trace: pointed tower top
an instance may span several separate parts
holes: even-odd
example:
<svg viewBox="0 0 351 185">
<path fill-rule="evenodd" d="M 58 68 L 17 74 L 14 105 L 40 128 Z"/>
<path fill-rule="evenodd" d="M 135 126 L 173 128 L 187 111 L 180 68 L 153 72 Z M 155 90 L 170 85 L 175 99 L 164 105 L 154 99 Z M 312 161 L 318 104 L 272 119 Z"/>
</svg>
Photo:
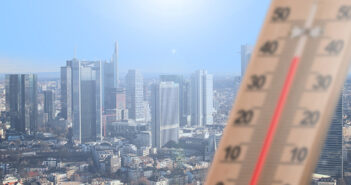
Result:
<svg viewBox="0 0 351 185">
<path fill-rule="evenodd" d="M 115 41 L 115 51 L 114 51 L 117 55 L 118 53 L 118 41 Z"/>
</svg>

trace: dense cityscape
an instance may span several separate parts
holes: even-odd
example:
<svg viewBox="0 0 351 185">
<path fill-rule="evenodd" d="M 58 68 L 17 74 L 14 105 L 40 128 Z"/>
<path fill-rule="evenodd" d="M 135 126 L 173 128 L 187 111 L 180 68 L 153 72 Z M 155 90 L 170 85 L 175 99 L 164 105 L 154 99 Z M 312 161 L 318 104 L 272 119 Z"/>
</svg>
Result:
<svg viewBox="0 0 351 185">
<path fill-rule="evenodd" d="M 144 77 L 141 71 L 132 69 L 124 76 L 120 75 L 118 69 L 118 45 L 116 42 L 111 61 L 90 61 L 75 59 L 67 60 L 60 70 L 60 78 L 41 77 L 36 74 L 5 74 L 0 80 L 0 178 L 3 184 L 147 184 L 155 185 L 176 184 L 203 184 L 209 167 L 220 140 L 226 122 L 241 81 L 241 76 L 213 76 L 205 70 L 198 70 L 191 74 L 160 74 L 156 77 Z M 350 161 L 351 141 L 351 80 L 347 80 L 333 118 L 330 131 L 313 179 L 312 184 L 349 184 L 351 175 Z M 252 51 L 252 46 L 244 45 L 241 48 L 241 63 L 243 76 Z"/>
<path fill-rule="evenodd" d="M 81 61 L 75 58 L 66 62 L 61 68 L 60 78 L 41 78 L 36 74 L 6 74 L 0 83 L 0 105 L 1 115 L 0 134 L 1 138 L 0 149 L 0 176 L 4 184 L 179 184 L 200 184 L 204 181 L 209 165 L 217 147 L 237 90 L 240 83 L 240 77 L 214 77 L 205 70 L 199 70 L 189 75 L 161 74 L 157 77 L 144 78 L 139 70 L 129 70 L 125 76 L 120 76 L 118 70 L 118 46 L 116 42 L 111 61 Z"/>
</svg>

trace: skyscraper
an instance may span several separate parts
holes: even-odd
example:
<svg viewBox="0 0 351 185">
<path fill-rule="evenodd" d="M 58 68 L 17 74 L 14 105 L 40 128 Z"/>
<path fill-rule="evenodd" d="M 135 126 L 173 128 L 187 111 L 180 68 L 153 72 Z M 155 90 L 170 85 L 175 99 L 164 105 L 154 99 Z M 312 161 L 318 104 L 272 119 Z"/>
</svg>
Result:
<svg viewBox="0 0 351 185">
<path fill-rule="evenodd" d="M 126 108 L 126 94 L 125 89 L 119 88 L 118 87 L 116 94 L 116 120 L 127 120 L 128 118 L 128 110 Z"/>
<path fill-rule="evenodd" d="M 81 143 L 81 136 L 80 132 L 81 128 L 80 126 L 81 121 L 80 108 L 80 81 L 80 62 L 76 59 L 74 57 L 74 59 L 67 61 L 67 66 L 68 68 L 68 65 L 71 70 L 71 94 L 72 102 L 71 100 L 72 110 L 72 119 L 73 133 L 74 139 L 79 140 Z"/>
<path fill-rule="evenodd" d="M 253 49 L 253 46 L 248 45 L 246 44 L 247 45 L 242 45 L 241 48 L 241 77 L 243 78 L 248 64 L 250 60 Z"/>
<path fill-rule="evenodd" d="M 112 109 L 116 109 L 116 90 L 118 86 L 118 44 L 116 41 L 114 52 L 112 58 L 110 62 L 103 62 L 103 80 L 104 86 L 103 91 L 104 97 L 103 95 L 104 110 Z"/>
<path fill-rule="evenodd" d="M 103 86 L 102 79 L 102 61 L 79 61 L 76 59 L 74 59 L 67 62 L 66 68 L 71 68 L 71 82 L 72 112 L 73 132 L 74 138 L 78 140 L 82 143 L 92 141 L 100 140 L 102 137 L 102 90 Z"/>
<path fill-rule="evenodd" d="M 66 66 L 61 67 L 61 115 L 64 119 L 68 121 L 68 123 L 72 123 L 72 73 L 71 66 L 68 65 Z"/>
<path fill-rule="evenodd" d="M 335 110 L 334 116 L 332 118 L 331 124 L 325 141 L 324 146 L 320 155 L 320 158 L 317 164 L 316 173 L 331 176 L 337 178 L 343 178 L 343 159 L 342 155 L 343 139 L 343 129 L 342 116 L 343 112 L 342 105 L 342 97 L 340 97 L 339 101 Z"/>
<path fill-rule="evenodd" d="M 117 109 L 126 109 L 126 93 L 125 89 L 121 88 L 119 88 L 118 90 L 117 88 L 116 99 L 116 104 Z"/>
<path fill-rule="evenodd" d="M 129 119 L 133 119 L 137 121 L 141 121 L 145 120 L 143 99 L 143 79 L 142 75 L 139 71 L 135 70 L 129 70 L 126 76 L 126 83 L 127 107 L 129 115 Z"/>
<path fill-rule="evenodd" d="M 37 129 L 38 108 L 37 105 L 37 75 L 33 74 L 10 74 L 6 76 L 6 104 L 7 110 L 10 114 L 10 120 L 11 128 L 13 128 L 17 131 L 24 133 L 30 134 L 34 133 Z"/>
<path fill-rule="evenodd" d="M 55 117 L 55 110 L 54 105 L 55 97 L 53 91 L 49 90 L 47 90 L 43 92 L 44 94 L 44 114 L 45 112 L 48 116 L 48 120 L 50 121 L 54 119 Z"/>
<path fill-rule="evenodd" d="M 161 82 L 158 84 L 154 84 L 152 92 L 152 101 L 151 105 L 152 109 L 152 143 L 153 147 L 161 148 L 170 141 L 178 142 L 179 120 L 179 85 L 173 82 Z"/>
<path fill-rule="evenodd" d="M 102 84 L 101 61 L 85 61 L 80 63 L 80 119 L 81 117 L 80 124 L 80 138 L 81 142 L 93 141 L 100 140 L 102 135 Z"/>
<path fill-rule="evenodd" d="M 199 70 L 192 75 L 191 84 L 191 123 L 193 126 L 197 126 L 212 125 L 213 123 L 213 76 L 209 74 L 207 74 L 207 71 L 201 70 Z"/>
<path fill-rule="evenodd" d="M 114 73 L 114 84 L 115 88 L 118 88 L 119 87 L 119 83 L 118 68 L 118 43 L 116 40 L 115 45 L 114 52 L 112 57 L 113 69 L 115 70 Z"/>
<path fill-rule="evenodd" d="M 187 107 L 189 98 L 188 97 L 189 87 L 183 77 L 184 76 L 178 75 L 160 75 L 160 81 L 165 82 L 170 81 L 178 84 L 179 86 L 179 116 L 180 126 L 184 126 L 187 125 L 188 118 L 190 114 Z"/>
<path fill-rule="evenodd" d="M 181 122 L 181 126 L 185 126 L 186 125 L 190 126 L 191 124 L 191 90 L 191 81 L 189 80 L 185 80 L 183 86 L 183 99 L 184 97 L 183 104 L 184 102 L 183 109 L 184 107 L 183 114 L 183 120 Z"/>
</svg>

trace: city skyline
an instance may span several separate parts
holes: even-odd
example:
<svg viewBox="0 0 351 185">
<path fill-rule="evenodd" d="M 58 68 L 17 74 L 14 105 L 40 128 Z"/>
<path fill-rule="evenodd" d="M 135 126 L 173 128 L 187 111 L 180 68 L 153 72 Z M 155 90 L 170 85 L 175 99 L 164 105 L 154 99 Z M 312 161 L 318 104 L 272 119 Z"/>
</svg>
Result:
<svg viewBox="0 0 351 185">
<path fill-rule="evenodd" d="M 113 52 L 116 63 L 103 61 L 84 60 L 74 59 L 66 61 L 66 66 L 61 67 L 61 87 L 55 86 L 56 93 L 61 93 L 60 99 L 62 116 L 59 112 L 54 120 L 47 115 L 52 113 L 49 107 L 53 104 L 55 97 L 50 94 L 51 90 L 45 86 L 35 85 L 39 92 L 37 98 L 44 94 L 41 111 L 45 114 L 37 114 L 39 120 L 44 120 L 29 132 L 35 137 L 46 129 L 50 129 L 60 119 L 72 133 L 73 138 L 66 137 L 69 144 L 76 147 L 80 144 L 91 146 L 91 155 L 97 169 L 105 174 L 118 174 L 118 169 L 133 169 L 132 165 L 139 164 L 134 161 L 135 154 L 141 158 L 146 156 L 150 158 L 154 155 L 153 150 L 165 152 L 169 149 L 180 148 L 184 151 L 191 150 L 201 157 L 199 162 L 206 163 L 201 172 L 203 178 L 217 148 L 225 123 L 215 117 L 222 115 L 228 116 L 230 108 L 220 110 L 217 104 L 219 91 L 223 97 L 226 89 L 214 88 L 213 75 L 204 70 L 197 70 L 190 76 L 184 78 L 180 75 L 161 75 L 155 80 L 145 83 L 142 74 L 137 70 L 130 70 L 123 81 L 117 82 L 118 67 L 117 46 Z M 336 152 L 330 149 L 335 147 L 328 138 L 326 147 L 328 151 L 321 159 L 320 164 L 327 164 L 326 169 L 330 168 L 329 162 L 339 165 L 342 148 L 338 147 L 338 155 L 330 155 Z M 331 131 L 341 135 L 337 135 L 338 142 L 342 140 L 342 113 L 341 109 L 342 102 L 340 101 L 334 121 L 338 127 Z M 121 150 L 112 147 L 106 148 L 106 143 L 115 142 L 118 137 L 125 137 L 126 139 Z M 182 160 L 191 158 L 178 157 L 170 159 L 173 165 L 181 166 Z M 343 166 L 334 168 L 341 170 L 336 174 L 328 174 L 323 170 L 322 175 L 329 175 L 334 178 L 341 176 Z M 227 84 L 226 86 L 232 89 L 231 94 L 237 91 L 237 87 Z M 104 107 L 104 101 L 108 96 L 110 107 Z M 154 177 L 159 177 L 156 172 L 147 179 L 152 182 Z M 134 178 L 120 179 L 126 182 L 132 182 Z M 151 113 L 152 120 L 146 119 L 147 112 Z M 232 101 L 225 99 L 224 103 L 230 106 Z M 49 80 L 35 83 L 46 83 L 54 80 Z M 73 117 L 71 125 L 69 117 L 70 113 Z M 161 158 L 165 154 L 160 153 L 156 155 Z M 190 113 L 186 111 L 189 102 Z M 16 85 L 15 81 L 6 86 Z M 199 176 L 196 180 L 204 181 Z M 174 181 L 173 177 L 166 181 Z M 19 128 L 19 134 L 24 133 Z M 56 105 L 56 112 L 60 110 Z M 156 159 L 153 165 L 158 164 Z M 10 114 L 11 119 L 15 114 Z M 147 166 L 142 171 L 147 171 Z M 104 93 L 105 89 L 110 93 Z M 37 129 L 43 124 L 43 128 Z M 164 163 L 170 160 L 166 158 Z M 7 133 L 12 134 L 10 129 Z M 151 98 L 149 92 L 151 88 Z M 217 95 L 214 99 L 215 91 Z M 185 118 L 185 122 L 181 122 Z"/>
<path fill-rule="evenodd" d="M 294 26 L 289 26 L 294 37 L 265 37 L 262 41 L 262 35 L 277 34 L 279 30 L 268 33 L 265 28 L 273 25 L 274 30 L 287 22 L 294 24 L 297 12 L 293 6 L 277 3 L 269 7 L 270 1 L 238 0 L 225 1 L 183 0 L 107 0 L 99 3 L 93 0 L 82 0 L 49 2 L 35 0 L 31 2 L 0 2 L 0 100 L 0 184 L 58 184 L 155 185 L 226 184 L 230 183 L 249 184 L 298 184 L 310 177 L 311 185 L 336 185 L 351 184 L 351 76 L 346 79 L 332 118 L 327 120 L 332 104 L 331 97 L 339 80 L 331 67 L 321 70 L 319 65 L 330 65 L 316 60 L 307 60 L 310 36 L 316 41 L 312 27 L 308 26 L 298 37 L 294 36 Z M 340 49 L 333 39 L 325 50 L 331 50 L 328 56 L 315 49 L 316 54 L 331 60 L 344 50 L 343 40 L 338 40 Z M 305 52 L 294 57 L 289 68 L 290 53 L 293 47 Z M 345 6 L 340 6 L 338 19 L 346 17 Z M 264 23 L 263 31 L 255 46 L 260 28 Z M 316 5 L 313 14 L 320 11 Z M 322 136 L 324 130 L 327 134 L 324 140 Z"/>
</svg>

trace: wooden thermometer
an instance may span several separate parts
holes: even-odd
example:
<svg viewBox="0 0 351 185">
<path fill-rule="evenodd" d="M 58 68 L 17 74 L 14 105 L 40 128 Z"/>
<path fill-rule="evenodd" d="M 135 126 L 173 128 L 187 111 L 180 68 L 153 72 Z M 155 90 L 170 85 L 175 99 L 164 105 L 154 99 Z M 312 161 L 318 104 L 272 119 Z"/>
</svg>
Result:
<svg viewBox="0 0 351 185">
<path fill-rule="evenodd" d="M 321 147 L 329 127 L 332 114 L 348 71 L 351 58 L 351 0 L 273 0 L 249 64 L 234 106 L 232 110 L 207 178 L 206 185 L 308 185 L 321 151 Z"/>
</svg>

